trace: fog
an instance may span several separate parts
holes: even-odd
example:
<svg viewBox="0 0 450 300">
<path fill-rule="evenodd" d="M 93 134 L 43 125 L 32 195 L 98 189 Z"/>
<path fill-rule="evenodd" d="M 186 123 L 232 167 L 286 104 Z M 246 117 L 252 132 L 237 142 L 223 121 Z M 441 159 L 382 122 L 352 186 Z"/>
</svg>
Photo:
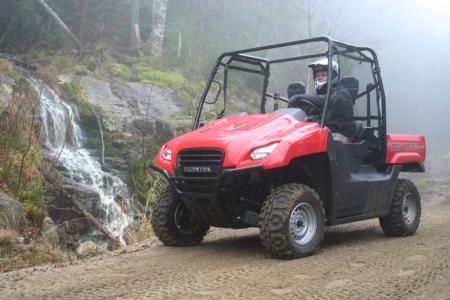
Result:
<svg viewBox="0 0 450 300">
<path fill-rule="evenodd" d="M 378 53 L 387 100 L 387 117 L 388 133 L 399 133 L 425 134 L 429 150 L 440 153 L 450 151 L 450 134 L 448 130 L 448 122 L 450 111 L 450 87 L 448 73 L 450 62 L 448 51 L 450 44 L 450 20 L 446 14 L 450 9 L 450 2 L 442 1 L 369 1 L 346 0 L 337 2 L 325 1 L 311 1 L 311 11 L 313 15 L 313 35 L 332 34 L 335 38 L 348 42 L 372 47 Z"/>
<path fill-rule="evenodd" d="M 265 13 L 260 26 L 272 26 L 261 36 L 256 39 L 259 43 L 253 44 L 243 43 L 241 47 L 247 47 L 298 39 L 323 35 L 328 35 L 336 39 L 353 44 L 372 47 L 378 54 L 387 102 L 387 124 L 389 133 L 410 134 L 422 134 L 426 136 L 429 151 L 439 153 L 450 152 L 450 135 L 447 128 L 450 111 L 450 87 L 447 69 L 450 65 L 450 57 L 447 53 L 450 46 L 450 19 L 447 15 L 450 8 L 450 2 L 435 0 L 431 1 L 345 0 L 336 1 L 310 0 L 308 9 L 308 1 L 292 0 L 280 1 L 277 7 L 270 0 L 253 1 L 258 10 L 254 12 L 249 12 L 250 6 L 248 1 L 244 4 L 234 1 L 230 1 L 230 6 L 241 6 L 241 12 L 237 8 L 229 18 L 233 20 L 235 29 L 241 26 L 242 30 L 254 27 L 254 17 L 251 22 L 248 14 L 261 14 L 261 2 L 270 12 Z M 239 31 L 235 30 L 232 35 L 239 36 Z M 308 23 L 308 10 L 310 17 Z"/>
</svg>

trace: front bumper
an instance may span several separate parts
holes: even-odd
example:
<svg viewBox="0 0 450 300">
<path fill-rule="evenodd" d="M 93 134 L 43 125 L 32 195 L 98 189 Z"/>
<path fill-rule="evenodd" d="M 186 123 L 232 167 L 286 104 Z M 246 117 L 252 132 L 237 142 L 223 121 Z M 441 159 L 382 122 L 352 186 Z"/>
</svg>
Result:
<svg viewBox="0 0 450 300">
<path fill-rule="evenodd" d="M 196 177 L 176 176 L 172 176 L 164 169 L 154 165 L 150 163 L 149 167 L 163 175 L 176 192 L 181 196 L 187 198 L 198 198 L 207 199 L 216 198 L 222 186 L 225 179 L 230 176 L 243 175 L 241 174 L 260 173 L 263 169 L 263 165 L 258 165 L 249 167 L 239 168 L 231 168 L 223 169 L 217 176 L 211 177 Z M 186 191 L 182 186 L 185 186 L 185 182 L 208 182 L 211 188 L 207 193 L 203 191 L 199 192 Z"/>
</svg>

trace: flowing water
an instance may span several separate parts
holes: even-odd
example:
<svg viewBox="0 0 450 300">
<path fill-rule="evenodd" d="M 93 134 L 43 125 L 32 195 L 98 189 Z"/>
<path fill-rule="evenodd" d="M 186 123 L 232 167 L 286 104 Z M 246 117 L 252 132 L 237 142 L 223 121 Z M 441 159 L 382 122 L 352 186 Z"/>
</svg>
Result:
<svg viewBox="0 0 450 300">
<path fill-rule="evenodd" d="M 32 84 L 41 97 L 41 116 L 43 123 L 43 137 L 45 145 L 48 149 L 51 156 L 57 159 L 57 163 L 65 169 L 66 180 L 98 193 L 100 200 L 98 204 L 100 209 L 104 212 L 104 220 L 101 220 L 106 228 L 115 236 L 118 237 L 121 243 L 125 244 L 123 236 L 125 231 L 130 223 L 131 219 L 114 200 L 117 195 L 127 195 L 128 193 L 126 184 L 120 178 L 102 170 L 101 165 L 97 160 L 92 157 L 88 150 L 83 147 L 83 134 L 76 120 L 76 113 L 72 107 L 60 99 L 56 93 L 48 86 L 44 84 L 32 80 Z"/>
</svg>

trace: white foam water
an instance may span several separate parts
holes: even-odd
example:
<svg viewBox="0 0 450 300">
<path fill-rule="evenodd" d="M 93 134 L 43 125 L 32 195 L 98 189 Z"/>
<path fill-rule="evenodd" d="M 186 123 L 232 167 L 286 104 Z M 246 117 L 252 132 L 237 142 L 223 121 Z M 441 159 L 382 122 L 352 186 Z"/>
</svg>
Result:
<svg viewBox="0 0 450 300">
<path fill-rule="evenodd" d="M 79 126 L 76 121 L 76 115 L 72 107 L 60 99 L 60 98 L 49 86 L 32 80 L 32 84 L 36 91 L 40 94 L 41 106 L 41 116 L 43 123 L 43 137 L 45 145 L 53 157 L 58 159 L 58 163 L 66 169 L 66 175 L 73 182 L 96 192 L 100 196 L 99 208 L 105 212 L 105 219 L 101 220 L 106 228 L 124 245 L 126 244 L 123 235 L 131 221 L 131 217 L 126 214 L 114 199 L 119 194 L 124 195 L 128 194 L 127 186 L 120 178 L 102 170 L 100 163 L 92 157 L 90 153 L 83 146 L 83 135 Z"/>
</svg>

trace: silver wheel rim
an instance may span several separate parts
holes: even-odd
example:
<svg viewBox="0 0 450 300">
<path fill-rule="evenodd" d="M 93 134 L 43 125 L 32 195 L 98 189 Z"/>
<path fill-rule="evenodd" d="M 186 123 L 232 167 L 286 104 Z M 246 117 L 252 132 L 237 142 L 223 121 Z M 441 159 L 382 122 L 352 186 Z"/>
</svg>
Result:
<svg viewBox="0 0 450 300">
<path fill-rule="evenodd" d="M 404 222 L 407 224 L 412 224 L 416 218 L 417 214 L 417 203 L 413 194 L 409 193 L 404 196 L 403 200 L 402 211 Z"/>
<path fill-rule="evenodd" d="M 293 210 L 290 217 L 290 227 L 289 225 L 290 234 L 294 242 L 300 245 L 305 245 L 309 243 L 314 237 L 316 233 L 318 225 L 318 220 L 314 209 L 312 205 L 305 202 L 297 205 Z"/>
</svg>

